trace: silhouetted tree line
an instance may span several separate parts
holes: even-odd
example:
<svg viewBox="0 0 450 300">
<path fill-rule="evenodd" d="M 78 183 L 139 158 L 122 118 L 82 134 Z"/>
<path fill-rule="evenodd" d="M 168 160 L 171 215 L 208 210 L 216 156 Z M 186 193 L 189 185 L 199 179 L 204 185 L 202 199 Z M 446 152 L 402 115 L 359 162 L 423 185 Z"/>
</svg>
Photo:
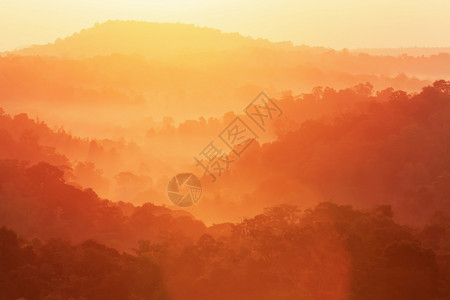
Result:
<svg viewBox="0 0 450 300">
<path fill-rule="evenodd" d="M 228 224 L 227 233 L 217 236 L 204 234 L 193 243 L 181 241 L 170 235 L 163 241 L 141 240 L 134 250 L 134 254 L 122 253 L 91 240 L 74 245 L 60 239 L 51 239 L 45 242 L 36 238 L 29 240 L 20 238 L 12 231 L 4 227 L 0 229 L 0 299 L 225 299 L 448 299 L 450 295 L 450 218 L 438 215 L 433 222 L 421 230 L 415 230 L 395 223 L 392 219 L 392 210 L 390 206 L 381 206 L 369 211 L 360 211 L 330 203 L 322 203 L 312 209 L 301 212 L 295 207 L 286 205 L 269 208 L 264 213 L 236 224 Z"/>
<path fill-rule="evenodd" d="M 98 197 L 93 190 L 76 187 L 65 183 L 62 170 L 46 162 L 30 165 L 20 161 L 0 160 L 0 224 L 9 227 L 0 229 L 0 299 L 316 299 L 450 299 L 450 247 L 449 186 L 450 82 L 438 81 L 415 96 L 389 89 L 375 95 L 368 84 L 351 90 L 317 89 L 312 101 L 333 101 L 342 97 L 365 97 L 364 106 L 358 111 L 333 118 L 304 122 L 295 131 L 280 131 L 279 141 L 251 149 L 237 164 L 233 172 L 236 181 L 243 174 L 256 181 L 264 179 L 266 183 L 247 204 L 259 201 L 269 207 L 265 212 L 235 224 L 219 224 L 208 227 L 188 214 L 148 203 L 139 207 L 124 202 L 116 203 Z M 312 185 L 327 198 L 376 209 L 357 210 L 349 206 L 326 202 L 304 212 L 291 205 L 275 206 L 280 202 L 301 203 L 303 197 L 287 183 Z M 398 219 L 422 224 L 414 228 L 396 223 Z M 233 178 L 224 177 L 217 187 L 222 188 Z"/>
<path fill-rule="evenodd" d="M 63 177 L 64 173 L 59 168 L 43 162 L 30 167 L 13 160 L 0 160 L 0 225 L 8 226 L 24 237 L 37 237 L 45 239 L 54 238 L 64 238 L 74 242 L 80 242 L 88 239 L 92 239 L 120 249 L 131 249 L 138 240 L 150 238 L 154 240 L 162 238 L 166 231 L 176 233 L 181 231 L 179 239 L 195 239 L 205 232 L 206 226 L 186 212 L 180 211 L 173 211 L 167 208 L 149 203 L 137 207 L 129 203 L 121 202 L 117 203 L 99 198 L 92 189 L 82 189 L 66 183 Z"/>
<path fill-rule="evenodd" d="M 28 241 L 20 240 L 14 232 L 2 227 L 0 231 L 0 299 L 7 299 L 112 299 L 167 299 L 167 294 L 161 276 L 161 272 L 158 266 L 143 258 L 124 253 L 120 254 L 117 250 L 105 246 L 91 240 L 86 241 L 81 244 L 74 246 L 65 241 L 58 239 L 53 239 L 43 243 L 38 238 Z"/>
<path fill-rule="evenodd" d="M 438 211 L 449 212 L 450 180 L 450 82 L 441 80 L 413 95 L 389 89 L 375 93 L 369 84 L 338 91 L 328 88 L 318 88 L 311 94 L 296 98 L 288 97 L 279 102 L 285 113 L 276 125 L 280 134 L 277 141 L 249 149 L 234 165 L 231 173 L 223 177 L 212 189 L 231 190 L 231 186 L 242 185 L 240 192 L 244 192 L 245 185 L 259 186 L 246 199 L 241 207 L 259 207 L 283 203 L 298 204 L 300 199 L 306 201 L 313 197 L 322 201 L 333 201 L 366 208 L 385 203 L 392 205 L 398 221 L 414 224 L 423 224 Z M 295 122 L 295 113 L 306 98 L 324 105 L 355 102 L 353 110 L 346 109 L 341 115 L 308 120 L 299 124 Z M 301 186 L 306 187 L 307 192 L 301 191 Z"/>
</svg>

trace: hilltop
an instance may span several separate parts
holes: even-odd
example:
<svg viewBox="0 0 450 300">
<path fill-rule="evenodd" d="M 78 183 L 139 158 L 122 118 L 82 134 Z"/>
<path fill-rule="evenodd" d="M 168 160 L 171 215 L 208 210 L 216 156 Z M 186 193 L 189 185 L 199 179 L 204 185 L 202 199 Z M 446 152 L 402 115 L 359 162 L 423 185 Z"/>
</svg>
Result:
<svg viewBox="0 0 450 300">
<path fill-rule="evenodd" d="M 255 39 L 243 36 L 237 33 L 224 33 L 219 30 L 205 27 L 201 27 L 190 24 L 172 23 L 160 23 L 137 21 L 125 21 L 115 20 L 102 23 L 96 23 L 93 27 L 85 29 L 68 37 L 62 39 L 58 38 L 55 42 L 44 45 L 36 45 L 12 52 L 21 55 L 40 55 L 59 56 L 75 58 L 115 54 L 137 54 L 154 59 L 175 56 L 188 52 L 230 51 L 249 47 L 291 50 L 295 48 L 291 42 L 282 42 L 276 43 L 263 39 Z"/>
</svg>

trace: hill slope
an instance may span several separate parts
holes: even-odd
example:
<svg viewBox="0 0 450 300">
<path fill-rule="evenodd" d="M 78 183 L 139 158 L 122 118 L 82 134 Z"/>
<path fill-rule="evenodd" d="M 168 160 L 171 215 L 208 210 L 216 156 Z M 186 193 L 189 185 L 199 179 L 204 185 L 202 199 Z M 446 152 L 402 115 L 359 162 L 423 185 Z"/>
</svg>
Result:
<svg viewBox="0 0 450 300">
<path fill-rule="evenodd" d="M 237 33 L 223 33 L 219 30 L 186 24 L 140 22 L 136 21 L 108 21 L 102 24 L 97 23 L 92 27 L 81 31 L 63 39 L 58 39 L 53 43 L 45 45 L 38 45 L 16 51 L 19 55 L 42 55 L 75 57 L 84 56 L 107 55 L 115 53 L 128 54 L 139 54 L 155 59 L 166 58 L 192 51 L 198 52 L 235 50 L 244 47 L 258 47 L 276 49 L 293 49 L 293 45 L 289 42 L 281 43 L 273 43 L 267 40 L 245 37 Z"/>
</svg>

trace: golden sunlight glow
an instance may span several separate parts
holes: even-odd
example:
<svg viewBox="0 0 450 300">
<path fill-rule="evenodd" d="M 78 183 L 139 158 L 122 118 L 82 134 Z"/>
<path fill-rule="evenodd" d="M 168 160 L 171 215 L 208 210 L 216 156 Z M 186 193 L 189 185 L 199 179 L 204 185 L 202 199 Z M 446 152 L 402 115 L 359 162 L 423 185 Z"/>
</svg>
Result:
<svg viewBox="0 0 450 300">
<path fill-rule="evenodd" d="M 358 1 L 348 0 L 340 1 L 330 0 L 308 1 L 281 0 L 277 1 L 233 0 L 234 1 L 200 0 L 189 1 L 171 0 L 145 1 L 141 0 L 118 0 L 114 1 L 98 0 L 93 1 L 25 0 L 2 0 L 0 6 L 0 51 L 8 50 L 33 44 L 52 42 L 58 37 L 64 37 L 99 22 L 111 19 L 121 19 L 140 20 L 152 22 L 179 22 L 217 28 L 226 32 L 237 32 L 255 37 L 263 37 L 275 41 L 289 40 L 295 43 L 339 48 L 372 47 L 426 46 L 430 47 L 448 46 L 447 35 L 441 33 L 450 31 L 450 20 L 448 16 L 450 2 L 443 0 L 404 0 L 398 1 L 378 0 Z"/>
</svg>

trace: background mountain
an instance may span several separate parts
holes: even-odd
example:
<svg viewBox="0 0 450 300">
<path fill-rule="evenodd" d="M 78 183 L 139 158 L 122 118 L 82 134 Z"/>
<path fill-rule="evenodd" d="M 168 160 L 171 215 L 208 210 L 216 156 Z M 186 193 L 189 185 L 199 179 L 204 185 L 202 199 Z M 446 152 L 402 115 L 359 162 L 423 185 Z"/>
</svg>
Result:
<svg viewBox="0 0 450 300">
<path fill-rule="evenodd" d="M 117 20 L 100 23 L 67 37 L 45 45 L 37 45 L 9 52 L 11 54 L 25 56 L 52 56 L 76 59 L 98 56 L 108 56 L 114 54 L 142 56 L 153 62 L 164 62 L 173 65 L 190 66 L 200 68 L 211 66 L 224 67 L 224 61 L 227 65 L 241 64 L 241 67 L 273 67 L 277 68 L 296 67 L 316 68 L 322 71 L 332 71 L 353 74 L 374 74 L 395 76 L 402 73 L 412 76 L 426 77 L 433 76 L 442 76 L 449 64 L 448 48 L 432 49 L 412 48 L 398 49 L 394 51 L 377 54 L 377 49 L 360 49 L 354 54 L 346 49 L 339 51 L 323 47 L 297 46 L 289 42 L 272 42 L 268 40 L 245 37 L 237 33 L 224 33 L 216 29 L 180 23 L 155 23 Z"/>
<path fill-rule="evenodd" d="M 64 56 L 72 58 L 77 58 L 101 55 L 109 55 L 117 53 L 124 54 L 138 54 L 143 55 L 150 59 L 157 60 L 166 59 L 181 56 L 195 52 L 205 53 L 219 51 L 231 51 L 249 47 L 292 50 L 293 46 L 291 42 L 273 43 L 267 40 L 261 39 L 256 40 L 249 37 L 245 37 L 237 33 L 223 33 L 219 30 L 187 24 L 175 23 L 156 23 L 132 21 L 108 21 L 103 23 L 97 23 L 92 27 L 81 31 L 63 39 L 58 39 L 53 43 L 45 45 L 37 45 L 15 51 L 14 53 L 26 56 L 31 55 Z M 319 48 L 324 52 L 324 48 Z"/>
<path fill-rule="evenodd" d="M 368 81 L 378 90 L 391 88 L 415 92 L 435 80 L 445 78 L 450 67 L 450 57 L 448 53 L 426 56 L 379 56 L 322 48 L 293 45 L 289 43 L 274 43 L 266 40 L 244 37 L 236 33 L 223 33 L 214 29 L 197 27 L 193 25 L 128 21 L 107 21 L 49 44 L 35 46 L 2 54 L 0 58 L 0 92 L 1 106 L 11 114 L 27 113 L 31 116 L 45 119 L 48 124 L 60 127 L 63 123 L 65 128 L 79 136 L 116 138 L 122 135 L 117 129 L 135 127 L 151 118 L 155 121 L 161 121 L 164 116 L 169 116 L 177 122 L 202 117 L 218 117 L 228 111 L 239 112 L 262 90 L 278 98 L 286 91 L 291 91 L 295 94 L 306 93 L 315 87 L 323 84 L 336 89 L 349 87 Z M 125 135 L 134 137 L 142 135 L 134 130 L 129 130 Z"/>
<path fill-rule="evenodd" d="M 351 49 L 351 52 L 366 53 L 372 55 L 398 56 L 402 55 L 405 56 L 407 55 L 412 56 L 426 56 L 437 55 L 441 53 L 450 53 L 450 47 L 401 47 L 399 48 L 359 48 Z"/>
</svg>

